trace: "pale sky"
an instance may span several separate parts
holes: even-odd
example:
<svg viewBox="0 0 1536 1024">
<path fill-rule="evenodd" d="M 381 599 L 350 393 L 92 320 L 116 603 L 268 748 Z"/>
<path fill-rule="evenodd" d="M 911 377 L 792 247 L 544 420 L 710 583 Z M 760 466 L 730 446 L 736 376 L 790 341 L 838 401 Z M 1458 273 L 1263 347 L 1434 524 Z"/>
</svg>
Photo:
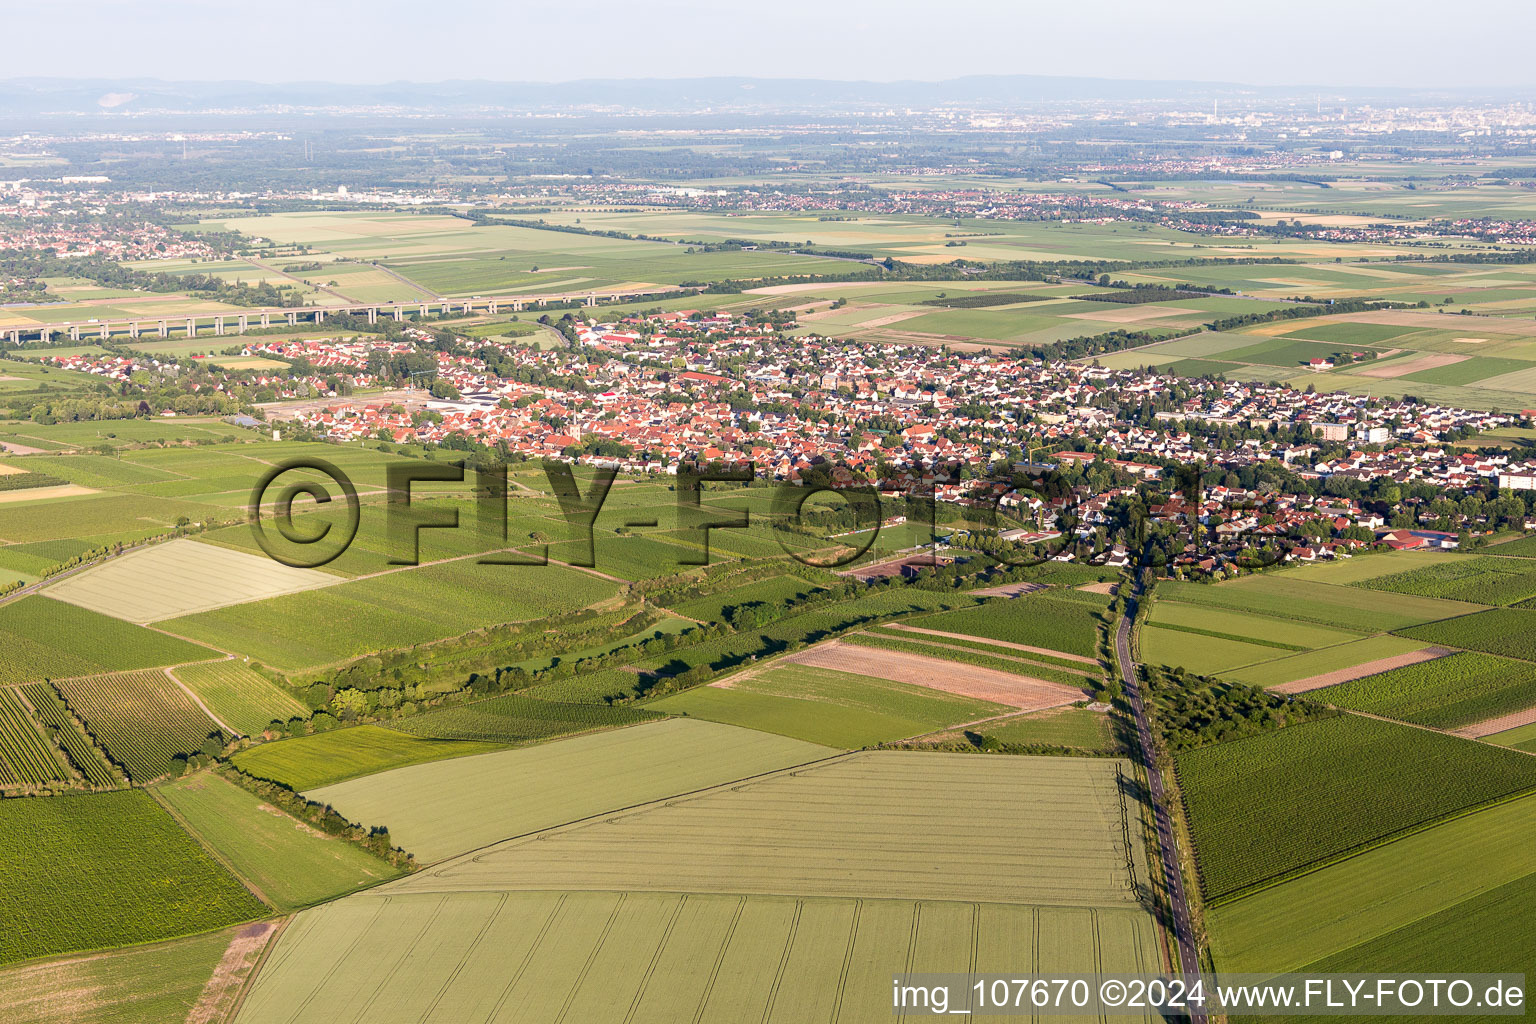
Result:
<svg viewBox="0 0 1536 1024">
<path fill-rule="evenodd" d="M 1090 2 L 891 0 L 554 0 L 547 2 L 468 0 L 81 0 L 0 0 L 7 45 L 0 77 L 157 78 L 171 80 L 329 81 L 353 83 L 448 80 L 557 81 L 585 78 L 680 78 L 725 75 L 772 77 L 931 81 L 971 74 L 1028 74 L 1243 82 L 1262 85 L 1444 86 L 1536 86 L 1536 63 L 1529 58 L 1536 7 L 1532 0 L 1488 0 L 1460 6 L 1422 0 L 1101 0 Z"/>
</svg>

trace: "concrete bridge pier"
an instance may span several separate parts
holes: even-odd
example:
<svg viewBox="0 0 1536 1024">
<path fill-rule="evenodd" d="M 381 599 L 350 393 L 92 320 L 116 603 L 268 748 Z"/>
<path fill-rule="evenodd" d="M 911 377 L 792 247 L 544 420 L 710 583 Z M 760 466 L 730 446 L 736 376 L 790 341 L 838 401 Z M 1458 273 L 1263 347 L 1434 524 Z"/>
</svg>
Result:
<svg viewBox="0 0 1536 1024">
<path fill-rule="evenodd" d="M 100 325 L 99 334 L 99 338 L 104 341 L 108 339 L 110 335 L 110 328 L 108 323 L 104 322 Z"/>
<path fill-rule="evenodd" d="M 494 300 L 489 302 L 488 307 L 488 312 L 492 315 L 496 315 L 498 312 L 498 303 Z"/>
<path fill-rule="evenodd" d="M 169 327 L 167 321 L 161 320 L 158 325 L 158 333 L 161 338 L 167 338 L 169 335 Z"/>
<path fill-rule="evenodd" d="M 222 336 L 225 332 L 225 325 L 223 316 L 214 317 L 213 325 L 215 336 Z"/>
<path fill-rule="evenodd" d="M 324 310 L 316 310 L 314 316 L 314 321 L 317 325 L 323 323 L 326 313 Z"/>
<path fill-rule="evenodd" d="M 193 338 L 197 336 L 196 317 L 188 317 L 186 324 L 186 337 Z"/>
<path fill-rule="evenodd" d="M 260 325 L 262 328 L 266 328 L 270 326 L 270 314 L 266 313 L 262 313 L 260 316 Z"/>
<path fill-rule="evenodd" d="M 373 325 L 377 323 L 378 315 L 379 311 L 377 307 L 369 307 L 367 311 L 369 325 Z"/>
<path fill-rule="evenodd" d="M 78 325 L 73 325 L 69 329 L 71 340 L 78 342 L 80 339 L 80 329 Z"/>
<path fill-rule="evenodd" d="M 128 326 L 130 338 L 136 339 L 140 336 L 141 326 L 139 322 L 130 322 Z"/>
<path fill-rule="evenodd" d="M 396 322 L 403 322 L 404 318 L 404 314 L 403 307 L 397 306 L 393 308 L 392 314 L 393 318 Z"/>
<path fill-rule="evenodd" d="M 291 326 L 296 326 L 298 321 L 298 313 L 290 312 L 286 314 L 287 323 Z"/>
<path fill-rule="evenodd" d="M 245 333 L 248 329 L 248 315 L 240 315 L 238 318 L 238 333 Z"/>
</svg>

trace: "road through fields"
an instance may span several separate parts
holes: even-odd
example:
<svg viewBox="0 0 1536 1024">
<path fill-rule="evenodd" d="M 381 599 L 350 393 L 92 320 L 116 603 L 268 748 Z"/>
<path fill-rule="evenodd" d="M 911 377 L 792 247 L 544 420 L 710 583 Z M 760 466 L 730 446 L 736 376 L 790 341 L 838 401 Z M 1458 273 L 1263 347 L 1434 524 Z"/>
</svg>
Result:
<svg viewBox="0 0 1536 1024">
<path fill-rule="evenodd" d="M 1162 778 L 1156 765 L 1152 738 L 1131 652 L 1131 631 L 1140 591 L 1139 585 L 1128 597 L 1125 614 L 1118 622 L 1115 643 L 1124 688 L 1134 715 L 1143 762 L 1146 769 L 1153 805 L 1158 843 L 1164 865 L 1168 899 L 1178 945 L 1180 965 L 1184 974 L 1198 974 L 1200 970 L 1198 949 L 1189 913 L 1183 878 L 1174 841 L 1174 833 L 1167 807 Z M 1190 1012 L 1191 1024 L 1205 1024 L 1206 1016 L 1203 1011 L 1191 1007 Z"/>
</svg>

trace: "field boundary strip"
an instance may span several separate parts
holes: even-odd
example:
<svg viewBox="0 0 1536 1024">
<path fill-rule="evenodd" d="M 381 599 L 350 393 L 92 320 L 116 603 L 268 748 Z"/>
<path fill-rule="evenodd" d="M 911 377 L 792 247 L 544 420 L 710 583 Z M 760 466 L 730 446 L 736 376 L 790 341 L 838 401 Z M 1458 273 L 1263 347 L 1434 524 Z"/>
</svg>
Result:
<svg viewBox="0 0 1536 1024">
<path fill-rule="evenodd" d="M 1287 694 L 1297 694 L 1367 678 L 1400 668 L 1436 660 L 1457 653 L 1457 649 L 1436 645 L 1430 645 L 1418 651 L 1362 663 L 1350 667 L 1265 687 L 1272 692 Z"/>
</svg>

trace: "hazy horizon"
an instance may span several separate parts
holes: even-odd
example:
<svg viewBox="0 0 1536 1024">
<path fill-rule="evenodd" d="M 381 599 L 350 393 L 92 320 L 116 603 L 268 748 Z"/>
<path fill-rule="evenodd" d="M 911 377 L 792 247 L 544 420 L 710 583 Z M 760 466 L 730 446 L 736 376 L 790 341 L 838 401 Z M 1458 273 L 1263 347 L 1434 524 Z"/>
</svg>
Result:
<svg viewBox="0 0 1536 1024">
<path fill-rule="evenodd" d="M 665 0 L 640 19 L 632 6 L 597 0 L 552 7 L 445 0 L 428 8 L 393 0 L 329 3 L 272 0 L 259 15 L 197 0 L 162 0 L 152 23 L 128 0 L 84 0 L 75 4 L 20 7 L 7 13 L 13 39 L 66 39 L 89 61 L 69 66 L 50 48 L 13 49 L 4 78 L 113 79 L 360 84 L 468 81 L 557 83 L 589 79 L 678 79 L 736 77 L 882 82 L 934 82 L 975 75 L 1018 75 L 1228 83 L 1267 87 L 1536 88 L 1520 28 L 1536 28 L 1536 8 L 1513 0 L 1494 0 L 1477 8 L 1477 18 L 1451 20 L 1426 0 L 1340 4 L 1326 0 L 1298 0 L 1273 15 L 1210 0 L 1197 0 L 1161 9 L 1131 0 L 1108 0 L 1085 9 L 983 0 L 953 14 L 913 0 L 821 2 L 786 0 L 770 9 L 734 10 L 696 0 Z"/>
</svg>

